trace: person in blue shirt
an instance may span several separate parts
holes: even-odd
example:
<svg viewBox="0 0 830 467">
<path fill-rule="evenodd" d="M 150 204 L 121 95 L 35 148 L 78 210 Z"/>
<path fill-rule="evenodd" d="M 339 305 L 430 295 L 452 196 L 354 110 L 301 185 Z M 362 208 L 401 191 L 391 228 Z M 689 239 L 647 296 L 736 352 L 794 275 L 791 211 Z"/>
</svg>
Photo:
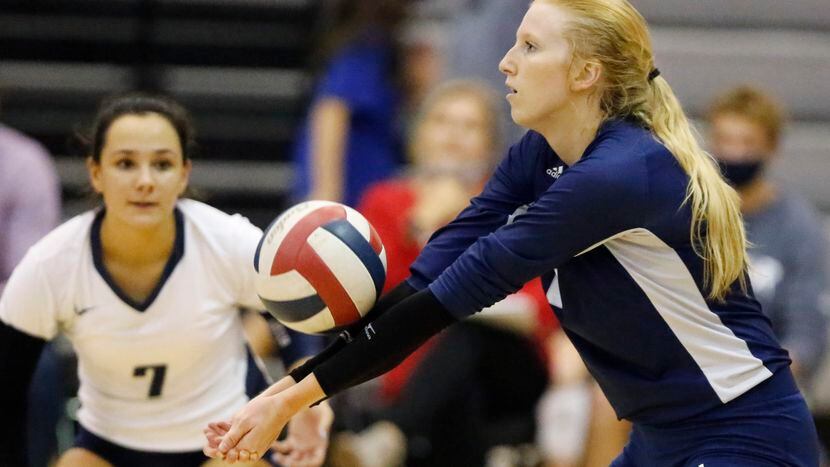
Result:
<svg viewBox="0 0 830 467">
<path fill-rule="evenodd" d="M 293 149 L 296 176 L 292 195 L 295 200 L 318 199 L 332 200 L 355 206 L 368 185 L 388 178 L 398 169 L 400 148 L 397 120 L 401 97 L 398 74 L 398 54 L 394 36 L 405 9 L 401 0 L 385 0 L 378 2 L 338 1 L 333 8 L 334 23 L 323 44 L 323 70 L 314 88 L 307 120 L 300 128 Z"/>
<path fill-rule="evenodd" d="M 508 88 L 512 119 L 531 130 L 512 147 L 484 189 L 453 222 L 436 232 L 411 268 L 411 278 L 380 300 L 360 328 L 353 329 L 227 421 L 209 425 L 204 453 L 233 462 L 259 457 L 295 412 L 385 371 L 433 334 L 512 293 L 530 278 L 542 276 L 554 313 L 619 416 L 634 423 L 630 440 L 612 466 L 817 466 L 817 436 L 806 405 L 793 380 L 788 356 L 778 343 L 752 291 L 747 274 L 746 243 L 737 193 L 724 181 L 713 159 L 700 147 L 668 82 L 658 74 L 644 18 L 625 0 L 537 0 L 532 2 L 517 32 L 516 41 L 500 63 Z"/>
</svg>

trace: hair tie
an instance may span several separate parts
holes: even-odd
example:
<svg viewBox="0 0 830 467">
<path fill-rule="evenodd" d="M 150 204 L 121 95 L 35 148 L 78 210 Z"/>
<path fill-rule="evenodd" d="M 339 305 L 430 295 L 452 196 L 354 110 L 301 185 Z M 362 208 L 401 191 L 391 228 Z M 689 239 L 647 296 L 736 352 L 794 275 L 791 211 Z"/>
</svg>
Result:
<svg viewBox="0 0 830 467">
<path fill-rule="evenodd" d="M 650 82 L 660 75 L 660 70 L 656 67 L 652 69 L 648 75 L 647 80 Z"/>
</svg>

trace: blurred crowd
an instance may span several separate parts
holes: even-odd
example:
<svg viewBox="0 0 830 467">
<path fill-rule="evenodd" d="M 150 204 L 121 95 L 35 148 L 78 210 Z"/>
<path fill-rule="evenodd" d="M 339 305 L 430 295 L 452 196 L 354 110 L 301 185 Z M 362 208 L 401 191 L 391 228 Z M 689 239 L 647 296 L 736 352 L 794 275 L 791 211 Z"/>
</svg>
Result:
<svg viewBox="0 0 830 467">
<path fill-rule="evenodd" d="M 511 122 L 497 63 L 511 45 L 527 0 L 463 0 L 415 3 L 387 0 L 374 2 L 333 2 L 327 29 L 309 63 L 316 76 L 306 116 L 297 129 L 293 147 L 294 183 L 290 200 L 328 199 L 354 206 L 374 225 L 384 242 L 388 256 L 387 291 L 408 277 L 408 266 L 432 234 L 465 207 L 522 129 Z M 536 280 L 512 296 L 434 339 L 387 375 L 332 400 L 336 414 L 327 463 L 333 466 L 607 466 L 627 441 L 629 424 L 619 421 L 557 324 L 547 303 L 556 298 Z M 795 187 L 774 179 L 766 168 L 780 156 L 779 145 L 787 123 L 786 108 L 764 89 L 743 85 L 714 91 L 719 95 L 708 107 L 702 136 L 728 181 L 739 191 L 749 239 L 753 290 L 793 360 L 793 370 L 808 398 L 818 401 L 830 388 L 818 383 L 827 345 L 827 239 L 821 215 Z M 0 289 L 28 247 L 59 223 L 60 189 L 56 170 L 43 146 L 15 129 L 0 125 Z M 46 466 L 71 438 L 74 372 L 67 346 L 57 340 L 43 355 L 31 389 L 29 441 L 32 465 Z M 275 356 L 268 325 L 252 314 L 245 320 L 252 348 L 267 360 Z M 830 447 L 830 412 L 816 401 L 814 414 L 826 447 Z"/>
</svg>

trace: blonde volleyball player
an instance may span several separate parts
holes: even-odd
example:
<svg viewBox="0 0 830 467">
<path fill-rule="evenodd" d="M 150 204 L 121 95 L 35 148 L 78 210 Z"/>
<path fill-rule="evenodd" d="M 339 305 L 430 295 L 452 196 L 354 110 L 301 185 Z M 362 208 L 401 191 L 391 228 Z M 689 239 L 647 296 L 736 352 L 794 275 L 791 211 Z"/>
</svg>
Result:
<svg viewBox="0 0 830 467">
<path fill-rule="evenodd" d="M 71 340 L 78 355 L 80 422 L 75 445 L 60 458 L 58 467 L 200 466 L 209 460 L 201 451 L 203 426 L 217 417 L 228 418 L 245 405 L 256 383 L 245 383 L 251 371 L 258 372 L 262 390 L 266 385 L 246 346 L 238 307 L 262 308 L 253 287 L 254 271 L 250 263 L 262 232 L 241 216 L 229 216 L 202 203 L 180 198 L 188 184 L 191 167 L 192 130 L 186 110 L 169 99 L 144 95 L 127 95 L 103 102 L 92 129 L 87 167 L 94 190 L 102 196 L 103 206 L 70 219 L 32 247 L 13 273 L 0 300 L 0 369 L 7 394 L 0 401 L 4 421 L 0 434 L 0 465 L 25 465 L 24 420 L 28 385 L 43 344 L 61 332 Z M 284 465 L 312 466 L 322 464 L 331 412 L 327 406 L 308 410 L 297 425 L 290 427 Z"/>
<path fill-rule="evenodd" d="M 258 458 L 297 410 L 385 372 L 439 330 L 497 302 L 533 278 L 541 275 L 554 313 L 619 417 L 632 421 L 630 440 L 612 467 L 739 467 L 818 466 L 818 442 L 811 416 L 790 372 L 788 354 L 779 344 L 747 278 L 746 244 L 737 194 L 724 182 L 712 158 L 701 149 L 671 88 L 655 67 L 648 30 L 644 19 L 627 0 L 533 0 L 517 32 L 516 41 L 501 62 L 514 121 L 530 130 L 508 153 L 482 191 L 455 220 L 435 233 L 410 268 L 412 274 L 396 293 L 404 297 L 373 320 L 300 368 L 234 416 L 226 434 L 211 429 L 204 452 L 231 460 Z"/>
</svg>

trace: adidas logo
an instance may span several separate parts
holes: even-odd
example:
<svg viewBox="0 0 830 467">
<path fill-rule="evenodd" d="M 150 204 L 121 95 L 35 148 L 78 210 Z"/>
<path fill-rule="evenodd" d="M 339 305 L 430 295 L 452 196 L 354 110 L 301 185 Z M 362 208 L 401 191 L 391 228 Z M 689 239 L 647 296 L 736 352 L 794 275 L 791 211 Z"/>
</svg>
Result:
<svg viewBox="0 0 830 467">
<path fill-rule="evenodd" d="M 549 168 L 545 171 L 548 175 L 555 179 L 562 175 L 564 169 L 563 166 L 557 166 L 559 167 Z"/>
</svg>

